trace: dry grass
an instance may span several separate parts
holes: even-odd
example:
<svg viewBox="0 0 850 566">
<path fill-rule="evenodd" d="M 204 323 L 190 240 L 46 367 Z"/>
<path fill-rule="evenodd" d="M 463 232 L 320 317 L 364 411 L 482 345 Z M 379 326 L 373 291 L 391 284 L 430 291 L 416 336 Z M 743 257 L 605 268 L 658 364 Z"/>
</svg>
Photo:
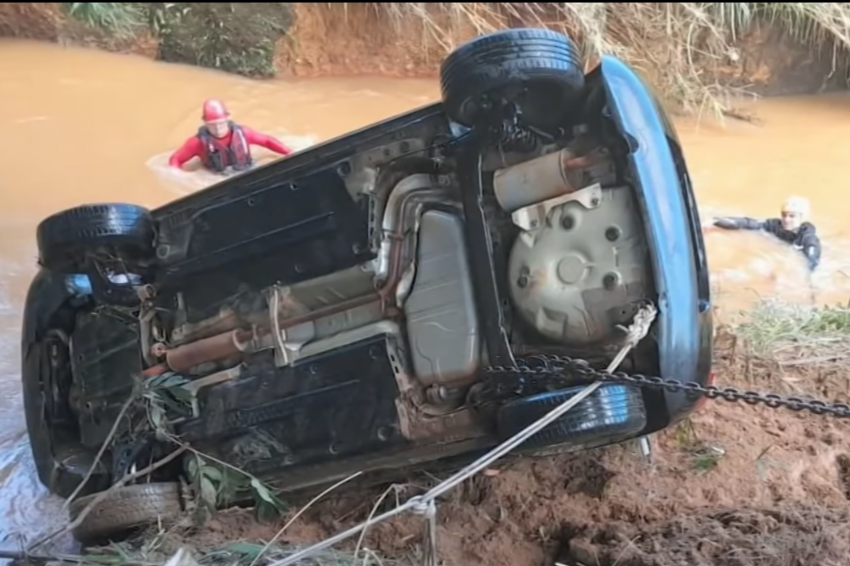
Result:
<svg viewBox="0 0 850 566">
<path fill-rule="evenodd" d="M 371 10 L 401 31 L 410 20 L 421 22 L 422 28 L 447 52 L 469 36 L 521 25 L 539 25 L 566 31 L 578 40 L 590 64 L 601 54 L 611 54 L 622 57 L 644 73 L 669 102 L 679 102 L 686 111 L 696 113 L 713 112 L 720 115 L 728 106 L 730 91 L 718 84 L 712 71 L 736 63 L 741 56 L 734 44 L 759 22 L 777 26 L 795 38 L 813 46 L 833 45 L 836 55 L 850 52 L 850 3 L 478 3 L 381 3 L 353 4 L 326 4 L 329 9 L 343 11 L 343 19 L 356 10 Z"/>
</svg>

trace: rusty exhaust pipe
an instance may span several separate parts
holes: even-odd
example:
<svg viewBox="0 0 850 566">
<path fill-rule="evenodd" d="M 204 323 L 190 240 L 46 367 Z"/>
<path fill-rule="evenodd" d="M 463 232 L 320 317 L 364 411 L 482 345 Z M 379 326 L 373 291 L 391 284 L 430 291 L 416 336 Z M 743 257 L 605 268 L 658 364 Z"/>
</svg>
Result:
<svg viewBox="0 0 850 566">
<path fill-rule="evenodd" d="M 572 193 L 582 188 L 571 183 L 569 172 L 578 169 L 592 165 L 596 160 L 593 156 L 585 155 L 577 156 L 567 148 L 498 170 L 494 174 L 493 183 L 495 195 L 500 206 L 507 212 L 511 213 L 530 205 L 543 202 L 549 199 Z"/>
<path fill-rule="evenodd" d="M 179 346 L 166 352 L 165 357 L 167 366 L 173 371 L 180 373 L 188 371 L 192 368 L 207 362 L 216 361 L 241 354 L 244 350 L 244 345 L 255 337 L 255 333 L 250 330 L 237 329 L 232 331 L 205 338 L 192 343 Z"/>
</svg>

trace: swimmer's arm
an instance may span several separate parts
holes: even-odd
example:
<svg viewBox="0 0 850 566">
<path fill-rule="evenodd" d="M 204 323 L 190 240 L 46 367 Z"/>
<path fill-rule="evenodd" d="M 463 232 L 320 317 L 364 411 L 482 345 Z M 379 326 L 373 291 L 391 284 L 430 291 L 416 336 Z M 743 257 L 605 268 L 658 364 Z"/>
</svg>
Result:
<svg viewBox="0 0 850 566">
<path fill-rule="evenodd" d="M 183 145 L 174 152 L 169 159 L 168 163 L 170 167 L 181 168 L 188 161 L 195 157 L 201 157 L 202 146 L 200 141 L 197 136 L 193 136 L 185 141 Z"/>
<path fill-rule="evenodd" d="M 748 217 L 721 217 L 713 219 L 713 226 L 724 229 L 733 230 L 760 230 L 766 227 L 767 221 L 762 221 Z"/>
<path fill-rule="evenodd" d="M 818 237 L 815 233 L 805 233 L 800 242 L 801 250 L 806 258 L 810 270 L 814 270 L 819 265 L 822 250 L 821 243 Z"/>
<path fill-rule="evenodd" d="M 242 127 L 247 142 L 252 145 L 256 145 L 285 156 L 292 154 L 293 150 L 277 139 L 271 136 L 260 133 L 249 128 Z"/>
</svg>

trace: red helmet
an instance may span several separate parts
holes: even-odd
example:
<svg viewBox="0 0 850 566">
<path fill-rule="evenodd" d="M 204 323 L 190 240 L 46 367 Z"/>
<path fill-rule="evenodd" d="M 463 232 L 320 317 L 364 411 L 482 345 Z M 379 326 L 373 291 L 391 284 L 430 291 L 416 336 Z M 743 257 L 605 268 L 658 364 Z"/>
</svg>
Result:
<svg viewBox="0 0 850 566">
<path fill-rule="evenodd" d="M 217 99 L 208 99 L 203 103 L 202 112 L 202 121 L 212 121 L 226 119 L 229 117 L 229 113 L 223 102 Z"/>
</svg>

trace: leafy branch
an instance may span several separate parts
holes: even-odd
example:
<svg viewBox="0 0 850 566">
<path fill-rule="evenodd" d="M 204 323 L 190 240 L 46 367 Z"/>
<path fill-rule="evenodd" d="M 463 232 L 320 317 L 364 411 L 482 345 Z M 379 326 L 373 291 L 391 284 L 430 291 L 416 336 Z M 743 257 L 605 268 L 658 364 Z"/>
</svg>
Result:
<svg viewBox="0 0 850 566">
<path fill-rule="evenodd" d="M 184 377 L 173 373 L 166 373 L 146 380 L 143 396 L 147 404 L 149 421 L 159 438 L 186 447 L 193 455 L 187 462 L 187 473 L 198 498 L 198 511 L 203 514 L 211 514 L 218 508 L 234 502 L 243 494 L 249 493 L 254 501 L 257 514 L 260 518 L 277 517 L 287 508 L 272 488 L 251 474 L 232 465 L 204 453 L 187 444 L 174 433 L 172 420 L 167 417 L 174 414 L 182 415 L 192 403 L 192 393 L 185 387 L 190 381 Z"/>
</svg>

